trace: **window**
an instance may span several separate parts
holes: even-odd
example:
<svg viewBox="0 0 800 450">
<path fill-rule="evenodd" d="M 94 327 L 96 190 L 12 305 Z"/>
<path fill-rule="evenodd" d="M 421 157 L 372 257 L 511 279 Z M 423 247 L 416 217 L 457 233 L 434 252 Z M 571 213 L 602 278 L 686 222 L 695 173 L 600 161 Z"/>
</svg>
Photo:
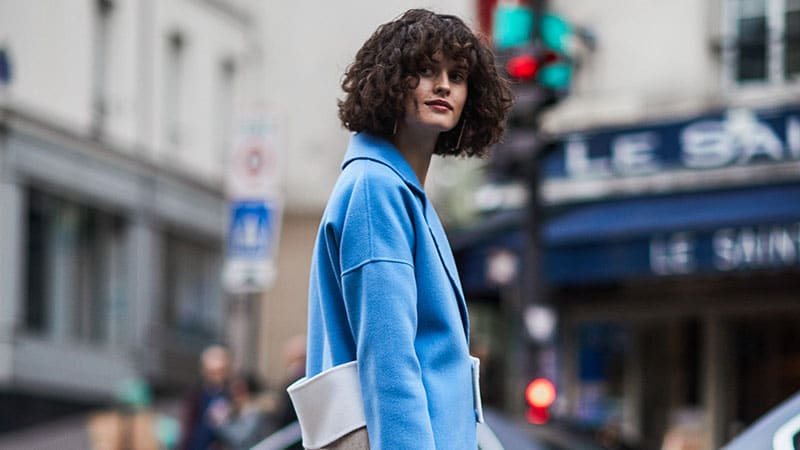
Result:
<svg viewBox="0 0 800 450">
<path fill-rule="evenodd" d="M 785 38 L 784 50 L 785 72 L 785 78 L 797 80 L 800 75 L 800 0 L 786 0 L 786 9 L 784 18 L 785 28 L 784 32 Z"/>
<path fill-rule="evenodd" d="M 167 37 L 165 64 L 164 91 L 164 119 L 165 141 L 168 145 L 175 147 L 180 145 L 181 137 L 181 111 L 184 63 L 185 40 L 182 34 L 178 32 L 173 32 Z"/>
<path fill-rule="evenodd" d="M 759 80 L 767 78 L 767 52 L 768 34 L 766 10 L 766 3 L 762 0 L 739 0 L 737 28 L 738 41 L 737 64 L 737 79 L 741 81 Z"/>
<path fill-rule="evenodd" d="M 95 133 L 99 134 L 103 130 L 108 109 L 108 75 L 110 59 L 111 21 L 114 3 L 110 0 L 95 0 L 95 34 L 93 43 L 94 71 L 93 75 L 92 100 L 93 126 Z"/>
<path fill-rule="evenodd" d="M 218 337 L 222 329 L 224 316 L 220 279 L 221 267 L 221 249 L 203 243 L 200 241 L 171 233 L 166 235 L 165 244 L 165 288 L 164 315 L 168 325 L 181 333 L 213 338 Z"/>
<path fill-rule="evenodd" d="M 214 120 L 217 142 L 217 149 L 219 157 L 219 161 L 223 167 L 230 149 L 233 120 L 235 85 L 235 78 L 236 72 L 234 62 L 230 59 L 226 59 L 220 63 L 218 73 L 218 82 L 217 97 Z"/>
<path fill-rule="evenodd" d="M 25 319 L 26 328 L 29 332 L 55 340 L 99 344 L 115 344 L 123 341 L 126 333 L 127 313 L 126 228 L 123 220 L 119 217 L 35 190 L 29 190 L 28 195 L 27 281 Z"/>
<path fill-rule="evenodd" d="M 728 47 L 726 59 L 731 79 L 738 83 L 765 82 L 778 83 L 797 80 L 800 75 L 800 0 L 728 0 L 728 21 L 729 35 L 733 37 Z"/>
</svg>

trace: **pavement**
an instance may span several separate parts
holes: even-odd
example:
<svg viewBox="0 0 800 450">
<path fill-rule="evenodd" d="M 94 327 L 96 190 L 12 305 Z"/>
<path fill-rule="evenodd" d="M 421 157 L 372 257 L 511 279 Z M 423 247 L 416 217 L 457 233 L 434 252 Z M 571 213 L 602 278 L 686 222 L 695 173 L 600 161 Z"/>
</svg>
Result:
<svg viewBox="0 0 800 450">
<path fill-rule="evenodd" d="M 28 428 L 21 431 L 0 435 L 0 449 L 5 450 L 88 450 L 92 448 L 90 443 L 86 425 L 88 415 L 80 415 Z"/>
<path fill-rule="evenodd" d="M 91 413 L 77 415 L 29 427 L 22 430 L 9 433 L 0 434 L 0 450 L 93 450 L 89 435 L 87 425 Z M 156 412 L 169 415 L 177 419 L 179 415 L 180 402 L 175 399 L 156 403 L 154 408 Z"/>
</svg>

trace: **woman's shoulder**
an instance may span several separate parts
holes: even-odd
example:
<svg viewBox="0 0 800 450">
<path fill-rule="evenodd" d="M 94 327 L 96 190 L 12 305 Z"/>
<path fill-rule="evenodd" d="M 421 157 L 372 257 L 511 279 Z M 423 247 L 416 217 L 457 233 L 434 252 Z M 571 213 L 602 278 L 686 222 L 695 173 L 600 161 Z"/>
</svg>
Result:
<svg viewBox="0 0 800 450">
<path fill-rule="evenodd" d="M 368 158 L 360 158 L 349 162 L 342 171 L 341 178 L 347 180 L 351 180 L 353 184 L 362 183 L 371 186 L 379 187 L 383 186 L 390 187 L 401 187 L 406 185 L 403 179 L 394 168 L 381 161 Z"/>
<path fill-rule="evenodd" d="M 410 199 L 414 197 L 412 190 L 404 180 L 395 170 L 381 162 L 368 159 L 359 159 L 351 162 L 344 168 L 334 189 L 332 200 L 337 199 L 349 203 L 360 198 L 366 201 L 373 202 L 391 198 L 399 199 L 403 198 Z"/>
</svg>

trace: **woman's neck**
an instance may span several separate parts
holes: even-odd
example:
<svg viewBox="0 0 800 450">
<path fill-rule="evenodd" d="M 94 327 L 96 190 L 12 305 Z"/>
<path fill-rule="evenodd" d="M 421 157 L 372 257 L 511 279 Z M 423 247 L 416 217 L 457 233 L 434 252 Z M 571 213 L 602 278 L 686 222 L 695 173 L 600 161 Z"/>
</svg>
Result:
<svg viewBox="0 0 800 450">
<path fill-rule="evenodd" d="M 434 134 L 426 133 L 413 133 L 409 130 L 398 129 L 397 133 L 389 138 L 392 143 L 404 157 L 415 173 L 420 183 L 424 187 L 427 173 L 439 134 L 438 132 Z"/>
</svg>

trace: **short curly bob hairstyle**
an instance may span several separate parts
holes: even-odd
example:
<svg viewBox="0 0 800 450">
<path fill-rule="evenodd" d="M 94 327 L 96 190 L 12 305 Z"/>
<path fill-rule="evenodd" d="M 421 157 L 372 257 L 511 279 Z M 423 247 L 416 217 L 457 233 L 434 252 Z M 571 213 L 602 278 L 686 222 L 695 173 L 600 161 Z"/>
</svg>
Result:
<svg viewBox="0 0 800 450">
<path fill-rule="evenodd" d="M 485 156 L 489 147 L 499 141 L 505 128 L 505 119 L 512 103 L 512 95 L 507 81 L 498 75 L 493 52 L 466 25 L 462 20 L 454 16 L 438 14 L 422 9 L 413 9 L 406 12 L 398 19 L 380 26 L 359 50 L 353 63 L 344 74 L 342 85 L 346 97 L 338 102 L 340 119 L 344 127 L 354 132 L 364 131 L 387 138 L 392 135 L 396 120 L 403 117 L 405 101 L 419 82 L 419 72 L 433 64 L 434 55 L 440 52 L 446 57 L 467 67 L 468 73 L 468 89 L 467 98 L 459 123 L 452 129 L 439 135 L 434 152 L 440 155 Z"/>
</svg>

